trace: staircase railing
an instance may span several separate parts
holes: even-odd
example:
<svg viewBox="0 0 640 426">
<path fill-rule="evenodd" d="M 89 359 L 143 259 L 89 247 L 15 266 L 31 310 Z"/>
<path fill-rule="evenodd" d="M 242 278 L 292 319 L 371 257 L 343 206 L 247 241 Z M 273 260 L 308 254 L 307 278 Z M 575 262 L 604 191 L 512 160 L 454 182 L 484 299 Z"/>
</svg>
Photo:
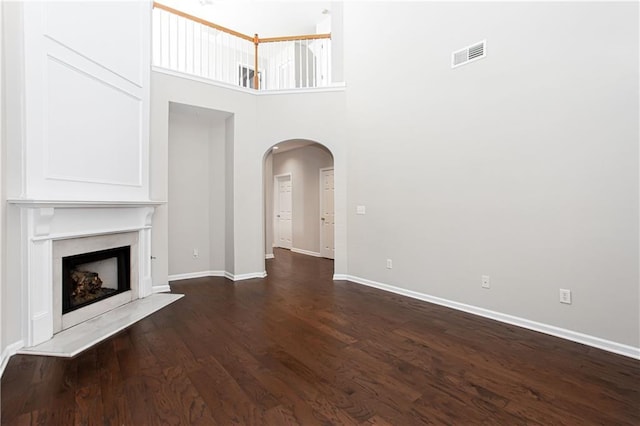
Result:
<svg viewBox="0 0 640 426">
<path fill-rule="evenodd" d="M 256 34 L 252 37 L 158 3 L 154 3 L 153 18 L 153 62 L 155 66 L 190 74 L 242 87 L 260 90 L 285 90 L 289 89 L 325 87 L 331 85 L 331 34 L 319 34 L 281 37 L 261 38 Z"/>
</svg>

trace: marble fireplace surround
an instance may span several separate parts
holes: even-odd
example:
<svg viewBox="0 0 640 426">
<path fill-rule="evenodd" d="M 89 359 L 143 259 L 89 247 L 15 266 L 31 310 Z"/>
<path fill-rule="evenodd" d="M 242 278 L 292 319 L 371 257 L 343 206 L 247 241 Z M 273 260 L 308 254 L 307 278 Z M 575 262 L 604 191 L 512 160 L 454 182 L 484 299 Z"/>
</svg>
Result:
<svg viewBox="0 0 640 426">
<path fill-rule="evenodd" d="M 57 240 L 53 240 L 53 332 L 56 333 L 88 320 L 139 298 L 138 288 L 139 274 L 137 256 L 132 256 L 130 264 L 130 289 L 126 291 L 98 301 L 67 313 L 63 315 L 63 258 L 71 256 L 120 247 L 129 246 L 132 253 L 139 253 L 138 240 L 138 232 L 126 232 Z"/>
<path fill-rule="evenodd" d="M 124 201 L 118 202 L 9 200 L 9 204 L 16 209 L 14 213 L 19 215 L 21 284 L 23 297 L 23 325 L 25 332 L 25 347 L 31 347 L 50 340 L 54 334 L 72 323 L 63 324 L 61 306 L 55 306 L 60 300 L 61 285 L 55 277 L 60 274 L 59 258 L 79 251 L 95 251 L 94 249 L 110 248 L 115 245 L 131 245 L 131 279 L 132 289 L 125 298 L 130 298 L 123 303 L 148 296 L 156 292 L 170 290 L 166 288 L 153 288 L 151 276 L 151 226 L 153 213 L 159 202 L 143 201 Z M 121 301 L 108 302 L 110 298 L 88 306 L 89 312 L 71 320 L 76 324 L 96 315 L 91 306 L 115 302 L 115 306 L 106 306 L 107 311 L 116 307 Z"/>
</svg>

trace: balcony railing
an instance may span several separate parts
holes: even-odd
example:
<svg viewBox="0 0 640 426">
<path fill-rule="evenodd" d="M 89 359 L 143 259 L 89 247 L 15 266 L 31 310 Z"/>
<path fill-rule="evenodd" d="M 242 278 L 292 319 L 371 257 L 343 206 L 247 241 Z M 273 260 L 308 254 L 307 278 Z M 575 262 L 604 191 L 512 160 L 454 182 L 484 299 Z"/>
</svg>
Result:
<svg viewBox="0 0 640 426">
<path fill-rule="evenodd" d="M 153 64 L 156 66 L 242 87 L 260 90 L 278 90 L 325 87 L 331 85 L 331 34 L 320 34 L 285 37 L 261 38 L 256 34 L 252 37 L 154 2 L 153 19 Z"/>
</svg>

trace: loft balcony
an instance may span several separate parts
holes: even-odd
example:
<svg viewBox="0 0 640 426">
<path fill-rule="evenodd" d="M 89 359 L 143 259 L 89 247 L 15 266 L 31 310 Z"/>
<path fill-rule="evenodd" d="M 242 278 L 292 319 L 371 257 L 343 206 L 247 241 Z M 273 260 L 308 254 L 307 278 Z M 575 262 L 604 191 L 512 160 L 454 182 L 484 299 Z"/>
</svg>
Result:
<svg viewBox="0 0 640 426">
<path fill-rule="evenodd" d="M 260 38 L 258 34 L 250 35 L 239 32 L 158 3 L 154 3 L 153 16 L 152 51 L 152 63 L 155 67 L 199 77 L 239 88 L 264 91 L 325 88 L 336 86 L 332 80 L 331 33 L 264 38 Z"/>
</svg>

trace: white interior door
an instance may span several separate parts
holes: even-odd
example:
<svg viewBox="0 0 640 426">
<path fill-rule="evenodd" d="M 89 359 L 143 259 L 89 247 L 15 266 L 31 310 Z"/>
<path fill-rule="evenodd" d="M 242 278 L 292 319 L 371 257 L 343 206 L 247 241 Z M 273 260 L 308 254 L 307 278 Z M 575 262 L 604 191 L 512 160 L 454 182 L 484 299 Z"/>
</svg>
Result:
<svg viewBox="0 0 640 426">
<path fill-rule="evenodd" d="M 281 176 L 276 176 L 274 188 L 276 193 L 275 201 L 275 221 L 274 225 L 275 246 L 290 249 L 292 248 L 292 183 L 290 174 Z"/>
<path fill-rule="evenodd" d="M 320 203 L 321 207 L 321 252 L 321 256 L 327 258 L 334 259 L 335 254 L 334 235 L 335 223 L 334 200 L 334 169 L 320 169 L 321 189 Z"/>
</svg>

